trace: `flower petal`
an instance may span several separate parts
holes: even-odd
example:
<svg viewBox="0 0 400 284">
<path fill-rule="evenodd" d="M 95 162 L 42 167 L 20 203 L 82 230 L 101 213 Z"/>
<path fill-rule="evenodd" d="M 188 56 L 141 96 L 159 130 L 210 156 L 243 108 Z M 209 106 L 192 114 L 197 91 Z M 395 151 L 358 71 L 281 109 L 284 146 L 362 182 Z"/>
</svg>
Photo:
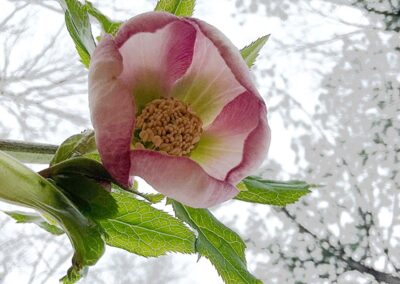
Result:
<svg viewBox="0 0 400 284">
<path fill-rule="evenodd" d="M 123 71 L 120 77 L 132 92 L 135 99 L 137 110 L 141 110 L 145 105 L 156 98 L 167 97 L 174 82 L 184 74 L 190 65 L 192 60 L 196 35 L 196 29 L 190 24 L 176 17 L 166 25 L 154 32 L 142 32 L 134 34 L 123 43 L 119 50 L 123 58 Z M 155 13 L 163 18 L 163 13 Z M 153 20 L 151 14 L 146 14 Z M 120 31 L 124 34 L 124 28 Z M 132 27 L 130 26 L 126 26 L 127 29 Z M 169 15 L 167 19 L 172 19 Z"/>
<path fill-rule="evenodd" d="M 256 96 L 248 92 L 245 92 L 237 97 L 231 102 L 227 104 L 215 120 L 204 132 L 197 146 L 191 153 L 190 158 L 200 164 L 205 171 L 210 175 L 221 180 L 225 180 L 229 172 L 241 163 L 243 156 L 245 142 L 251 132 L 256 128 L 260 121 L 260 117 L 266 114 L 264 103 Z M 265 142 L 264 152 L 267 151 Z"/>
<path fill-rule="evenodd" d="M 189 21 L 197 26 L 205 37 L 207 37 L 216 47 L 227 65 L 239 83 L 250 92 L 260 97 L 261 98 L 255 86 L 248 68 L 239 51 L 227 37 L 215 27 L 205 22 L 198 19 L 190 18 Z"/>
<path fill-rule="evenodd" d="M 134 103 L 129 91 L 123 82 L 117 78 L 122 70 L 122 58 L 113 40 L 110 36 L 106 35 L 101 41 L 95 50 L 91 60 L 89 71 L 89 101 L 92 123 L 95 130 L 96 142 L 103 164 L 114 178 L 119 182 L 125 185 L 128 185 L 130 162 L 130 148 L 132 133 L 134 126 L 135 116 Z"/>
<path fill-rule="evenodd" d="M 192 207 L 199 208 L 207 208 L 232 198 L 239 192 L 233 185 L 213 178 L 206 173 L 202 169 L 198 164 L 186 157 L 177 157 L 165 155 L 158 152 L 146 150 L 134 150 L 131 155 L 131 175 L 142 177 L 145 180 L 159 192 L 167 196 Z"/>
<path fill-rule="evenodd" d="M 271 137 L 271 133 L 266 116 L 266 112 L 260 115 L 260 119 L 258 125 L 250 134 L 247 138 L 245 142 L 242 159 L 241 163 L 231 170 L 228 174 L 226 180 L 227 181 L 233 184 L 236 184 L 244 178 L 249 175 L 254 171 L 261 165 L 265 158 L 267 154 L 270 143 Z"/>
<path fill-rule="evenodd" d="M 225 180 L 233 184 L 235 184 L 248 175 L 260 166 L 266 155 L 270 144 L 270 128 L 269 128 L 266 116 L 267 111 L 263 102 L 263 109 L 255 116 L 259 116 L 257 127 L 250 133 L 245 142 L 243 152 L 243 156 L 240 163 L 228 173 Z M 224 34 L 214 27 L 198 19 L 187 19 L 197 25 L 200 30 L 217 48 L 222 57 L 237 81 L 250 93 L 262 100 L 254 84 L 247 66 L 242 57 L 239 51 Z"/>
<path fill-rule="evenodd" d="M 197 34 L 192 63 L 184 76 L 178 80 L 172 91 L 173 96 L 189 104 L 193 110 L 202 120 L 205 127 L 214 120 L 223 107 L 237 96 L 246 90 L 237 80 L 217 48 L 211 40 L 202 33 L 196 23 L 188 19 L 188 22 L 192 23 L 197 30 Z"/>
<path fill-rule="evenodd" d="M 152 33 L 162 28 L 168 24 L 178 19 L 179 18 L 169 13 L 163 12 L 147 12 L 136 16 L 130 19 L 123 24 L 116 35 L 114 40 L 118 49 L 132 36 L 138 33 L 147 32 Z"/>
</svg>

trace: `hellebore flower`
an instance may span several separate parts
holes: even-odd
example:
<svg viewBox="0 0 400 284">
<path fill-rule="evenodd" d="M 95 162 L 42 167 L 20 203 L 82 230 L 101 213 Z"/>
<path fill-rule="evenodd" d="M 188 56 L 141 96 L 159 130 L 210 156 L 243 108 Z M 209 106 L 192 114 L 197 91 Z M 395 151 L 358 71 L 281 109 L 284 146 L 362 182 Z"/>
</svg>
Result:
<svg viewBox="0 0 400 284">
<path fill-rule="evenodd" d="M 129 185 L 135 175 L 141 177 L 162 194 L 193 207 L 209 207 L 234 197 L 238 192 L 235 185 L 259 166 L 267 153 L 270 139 L 270 132 L 266 118 L 266 108 L 251 79 L 249 71 L 239 52 L 223 34 L 211 25 L 194 18 L 181 18 L 164 12 L 151 12 L 136 16 L 126 22 L 114 38 L 106 34 L 94 51 L 89 70 L 89 99 L 92 122 L 95 130 L 98 149 L 104 165 L 113 177 L 122 184 Z"/>
</svg>

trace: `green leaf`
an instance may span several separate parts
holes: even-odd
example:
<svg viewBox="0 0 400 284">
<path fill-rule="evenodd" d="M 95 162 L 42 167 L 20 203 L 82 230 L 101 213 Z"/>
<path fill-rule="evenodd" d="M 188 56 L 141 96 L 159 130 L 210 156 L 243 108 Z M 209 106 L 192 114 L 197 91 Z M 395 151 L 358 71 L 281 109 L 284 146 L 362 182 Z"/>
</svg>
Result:
<svg viewBox="0 0 400 284">
<path fill-rule="evenodd" d="M 100 24 L 103 30 L 107 33 L 113 35 L 115 35 L 119 29 L 122 24 L 122 22 L 117 22 L 111 21 L 108 17 L 101 13 L 98 9 L 94 7 L 92 3 L 88 1 L 85 1 L 85 5 L 84 6 L 87 12 L 94 17 L 95 17 Z"/>
<path fill-rule="evenodd" d="M 60 235 L 64 234 L 64 231 L 60 228 L 47 222 L 40 214 L 28 212 L 12 211 L 4 211 L 4 214 L 5 213 L 17 221 L 17 223 L 31 223 L 36 225 L 50 233 L 56 235 Z"/>
<path fill-rule="evenodd" d="M 114 180 L 111 176 L 103 166 L 103 165 L 96 161 L 85 157 L 79 157 L 75 158 L 71 158 L 67 160 L 45 169 L 39 172 L 43 177 L 48 178 L 53 178 L 60 175 L 78 175 L 94 179 L 98 181 L 104 181 L 111 182 Z"/>
<path fill-rule="evenodd" d="M 94 265 L 104 252 L 105 246 L 102 236 L 96 224 L 84 216 L 68 198 L 54 185 L 13 158 L 0 151 L 0 199 L 15 204 L 28 207 L 35 209 L 44 214 L 50 215 L 67 234 L 75 251 L 72 261 L 72 266 L 64 279 L 64 283 L 74 283 L 75 279 L 71 279 L 72 275 L 78 275 L 84 270 L 86 266 Z"/>
<path fill-rule="evenodd" d="M 165 212 L 153 208 L 149 203 L 138 200 L 128 193 L 122 192 L 111 193 L 118 206 L 118 213 L 111 218 L 98 220 L 106 235 L 106 241 L 108 245 L 124 249 L 130 252 L 147 257 L 154 257 L 163 255 L 169 252 L 191 253 L 194 252 L 194 244 L 195 238 L 193 233 L 179 220 Z"/>
<path fill-rule="evenodd" d="M 245 251 L 246 246 L 240 236 L 222 224 L 206 209 L 196 209 L 183 205 L 178 202 L 169 200 L 171 201 L 177 217 L 184 221 L 197 231 L 198 235 L 196 242 L 196 251 L 202 256 L 208 258 L 215 267 L 225 283 L 263 283 L 254 277 L 246 268 Z"/>
<path fill-rule="evenodd" d="M 81 269 L 76 269 L 73 267 L 72 267 L 67 271 L 67 275 L 66 275 L 59 281 L 63 283 L 64 284 L 73 284 L 77 282 L 81 279 L 86 275 L 88 270 L 87 267 L 85 267 Z"/>
<path fill-rule="evenodd" d="M 83 156 L 82 155 L 94 153 L 97 149 L 95 140 L 94 131 L 84 131 L 83 133 L 77 134 L 70 137 L 65 140 L 58 148 L 53 158 L 50 163 L 51 166 L 73 157 Z"/>
<path fill-rule="evenodd" d="M 73 174 L 63 175 L 65 174 L 52 177 L 55 183 L 78 208 L 84 215 L 93 219 L 102 219 L 114 216 L 118 211 L 118 206 L 108 190 L 111 190 L 111 185 L 106 183 L 102 183 L 90 178 L 84 176 Z"/>
<path fill-rule="evenodd" d="M 155 11 L 163 11 L 171 13 L 178 16 L 189 17 L 193 14 L 195 6 L 195 0 L 159 0 L 156 6 Z"/>
<path fill-rule="evenodd" d="M 317 187 L 319 186 L 310 184 L 303 181 L 289 181 L 285 182 L 279 181 L 268 180 L 253 176 L 249 176 L 240 182 L 239 184 L 242 188 L 243 186 L 248 190 L 243 190 L 234 198 L 236 199 L 248 202 L 272 205 L 283 206 L 296 202 L 301 197 L 310 192 L 310 188 Z"/>
<path fill-rule="evenodd" d="M 142 194 L 145 199 L 154 204 L 161 202 L 165 197 L 164 195 L 160 194 L 153 194 L 147 193 L 149 194 Z"/>
<path fill-rule="evenodd" d="M 253 42 L 249 45 L 243 48 L 240 52 L 248 67 L 251 68 L 259 54 L 260 51 L 265 44 L 269 38 L 269 35 L 267 35 L 257 39 L 257 40 Z"/>
<path fill-rule="evenodd" d="M 75 44 L 78 53 L 80 57 L 83 64 L 88 68 L 90 61 L 90 57 L 96 45 L 92 34 L 91 27 L 88 14 L 83 5 L 77 0 L 58 0 L 65 12 L 65 18 L 66 26 Z"/>
<path fill-rule="evenodd" d="M 167 214 L 152 207 L 147 203 L 138 200 L 115 185 L 113 193 L 106 191 L 103 184 L 95 180 L 84 175 L 78 175 L 79 171 L 69 171 L 58 170 L 53 172 L 51 178 L 55 183 L 74 203 L 84 215 L 93 219 L 99 224 L 107 238 L 107 244 L 125 249 L 134 253 L 145 256 L 158 256 L 170 251 L 177 252 L 192 252 L 194 244 L 194 237 L 191 231 L 186 228 L 180 221 Z M 145 194 L 145 199 L 156 202 L 164 197 L 161 195 L 149 195 Z M 58 167 L 72 160 L 69 160 L 55 166 Z M 81 170 L 82 173 L 87 170 Z"/>
</svg>

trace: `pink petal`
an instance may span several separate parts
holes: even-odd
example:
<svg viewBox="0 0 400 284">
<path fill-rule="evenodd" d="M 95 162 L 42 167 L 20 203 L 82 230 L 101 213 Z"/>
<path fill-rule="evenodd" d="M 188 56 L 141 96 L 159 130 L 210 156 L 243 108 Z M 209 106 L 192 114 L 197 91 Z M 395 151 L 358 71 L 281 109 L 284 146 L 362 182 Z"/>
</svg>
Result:
<svg viewBox="0 0 400 284">
<path fill-rule="evenodd" d="M 243 157 L 241 163 L 230 171 L 227 176 L 226 181 L 227 181 L 233 184 L 236 184 L 244 178 L 249 175 L 256 170 L 257 170 L 264 160 L 267 154 L 270 143 L 271 137 L 271 133 L 266 116 L 266 111 L 260 115 L 260 119 L 258 125 L 250 134 L 247 138 L 244 147 L 243 153 Z"/>
<path fill-rule="evenodd" d="M 167 196 L 192 207 L 199 208 L 207 208 L 232 198 L 239 192 L 235 187 L 228 183 L 215 179 L 202 170 L 198 164 L 186 157 L 177 157 L 165 155 L 154 151 L 144 150 L 134 150 L 131 155 L 131 175 L 140 176 L 158 191 Z"/>
<path fill-rule="evenodd" d="M 95 50 L 91 60 L 89 71 L 89 102 L 91 114 L 91 118 L 95 131 L 97 147 L 104 165 L 113 177 L 119 182 L 125 185 L 128 185 L 130 162 L 130 148 L 132 133 L 134 127 L 135 115 L 134 103 L 129 91 L 123 82 L 117 78 L 122 70 L 122 58 L 114 42 L 110 36 L 106 35 L 101 41 Z"/>
<path fill-rule="evenodd" d="M 250 133 L 256 128 L 260 121 L 260 117 L 266 115 L 264 103 L 257 97 L 249 92 L 245 92 L 226 105 L 222 111 L 211 125 L 204 132 L 201 139 L 196 147 L 191 153 L 190 158 L 200 164 L 205 171 L 210 175 L 220 180 L 224 180 L 232 169 L 240 164 L 242 160 L 245 142 Z M 268 152 L 267 151 L 265 142 L 264 152 Z"/>
<path fill-rule="evenodd" d="M 178 80 L 172 91 L 172 95 L 189 104 L 193 110 L 202 120 L 204 125 L 207 125 L 213 121 L 226 104 L 245 91 L 245 89 L 236 78 L 222 56 L 220 51 L 214 43 L 202 33 L 195 22 L 188 20 L 197 30 L 197 34 L 192 63 L 184 76 Z"/>
<path fill-rule="evenodd" d="M 144 32 L 136 33 L 126 40 L 120 48 L 120 52 L 123 58 L 123 71 L 120 77 L 132 92 L 135 99 L 137 109 L 140 111 L 146 104 L 155 99 L 168 96 L 173 83 L 184 74 L 191 63 L 193 55 L 194 45 L 196 34 L 196 29 L 190 24 L 176 17 L 165 26 L 153 32 Z M 155 13 L 162 18 L 164 14 Z M 153 14 L 147 14 L 153 20 Z M 120 32 L 124 32 L 123 28 Z"/>
<path fill-rule="evenodd" d="M 267 120 L 266 115 L 267 112 L 264 104 L 262 111 L 258 111 L 258 125 L 248 136 L 244 145 L 243 156 L 240 163 L 228 173 L 225 180 L 233 184 L 235 184 L 258 168 L 264 160 L 268 150 L 270 142 L 270 131 Z M 262 100 L 254 84 L 247 66 L 242 57 L 239 51 L 230 41 L 227 37 L 214 27 L 198 19 L 187 19 L 197 25 L 200 30 L 217 48 L 222 57 L 229 68 L 234 75 L 236 80 L 248 91 Z"/>
<path fill-rule="evenodd" d="M 237 81 L 249 91 L 254 94 L 260 96 L 255 86 L 248 68 L 241 55 L 240 52 L 227 37 L 216 28 L 209 24 L 205 22 L 198 19 L 190 18 L 188 20 L 197 26 L 201 31 L 217 48 L 219 52 L 224 60 L 226 64 L 234 75 Z"/>
<path fill-rule="evenodd" d="M 147 32 L 152 33 L 164 27 L 168 24 L 177 20 L 179 20 L 179 18 L 169 13 L 163 12 L 148 12 L 136 16 L 130 19 L 122 25 L 115 37 L 115 42 L 117 47 L 119 48 L 132 36 L 138 33 Z"/>
</svg>

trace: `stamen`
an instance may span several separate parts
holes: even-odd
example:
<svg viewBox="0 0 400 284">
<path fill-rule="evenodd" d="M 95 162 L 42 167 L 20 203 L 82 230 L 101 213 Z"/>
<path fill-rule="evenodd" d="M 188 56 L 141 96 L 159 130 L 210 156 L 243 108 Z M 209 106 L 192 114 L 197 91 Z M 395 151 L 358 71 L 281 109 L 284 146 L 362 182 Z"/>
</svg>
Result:
<svg viewBox="0 0 400 284">
<path fill-rule="evenodd" d="M 135 133 L 137 133 L 135 148 L 139 149 L 148 148 L 156 150 L 170 155 L 179 156 L 188 155 L 199 141 L 202 133 L 202 122 L 198 116 L 192 111 L 188 105 L 174 98 L 155 99 L 144 107 L 141 114 L 136 118 L 136 129 Z"/>
</svg>

